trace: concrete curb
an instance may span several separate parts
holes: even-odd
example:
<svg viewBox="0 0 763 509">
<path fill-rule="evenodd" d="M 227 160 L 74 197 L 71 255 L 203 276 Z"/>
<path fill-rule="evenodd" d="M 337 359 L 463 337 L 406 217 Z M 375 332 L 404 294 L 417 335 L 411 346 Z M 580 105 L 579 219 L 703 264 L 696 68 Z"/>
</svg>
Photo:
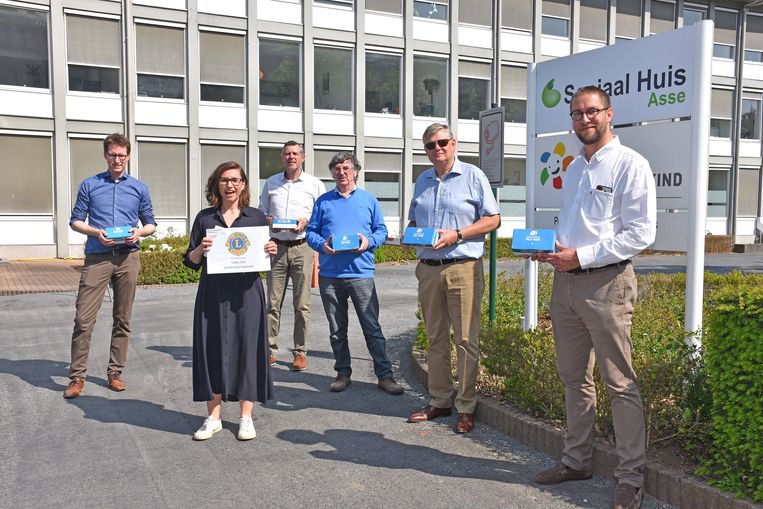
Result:
<svg viewBox="0 0 763 509">
<path fill-rule="evenodd" d="M 695 509 L 763 509 L 763 504 L 757 504 L 748 500 L 737 499 L 734 495 L 715 488 L 700 480 L 652 461 L 647 461 L 645 473 L 645 492 L 655 498 L 678 508 Z M 478 396 L 478 400 L 475 415 L 476 420 L 512 437 L 527 446 L 553 457 L 559 457 L 563 449 L 564 433 L 546 423 L 518 412 L 489 398 Z M 593 462 L 592 466 L 594 474 L 603 478 L 614 479 L 613 472 L 618 463 L 617 455 L 613 449 L 598 442 L 594 446 Z M 426 354 L 414 348 L 411 356 L 413 374 L 420 383 L 427 384 L 427 369 Z"/>
</svg>

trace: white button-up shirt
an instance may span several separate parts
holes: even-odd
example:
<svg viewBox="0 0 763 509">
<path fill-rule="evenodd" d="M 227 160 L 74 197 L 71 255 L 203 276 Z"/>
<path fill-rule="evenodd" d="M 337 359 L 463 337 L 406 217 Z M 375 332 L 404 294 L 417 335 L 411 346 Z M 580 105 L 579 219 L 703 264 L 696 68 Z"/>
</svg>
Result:
<svg viewBox="0 0 763 509">
<path fill-rule="evenodd" d="M 587 161 L 582 151 L 568 167 L 562 189 L 562 202 L 557 229 L 558 240 L 565 246 L 576 248 L 581 267 L 590 268 L 603 266 L 632 258 L 654 242 L 656 234 L 656 194 L 653 174 L 647 160 L 635 151 L 620 144 L 619 137 L 615 138 L 599 150 Z"/>
<path fill-rule="evenodd" d="M 319 196 L 325 193 L 325 185 L 317 178 L 302 170 L 299 177 L 295 180 L 288 180 L 283 172 L 273 175 L 266 180 L 261 193 L 259 209 L 267 215 L 277 219 L 296 219 L 301 218 L 310 219 L 314 205 Z M 271 234 L 273 238 L 290 241 L 305 238 L 305 231 L 295 233 L 289 230 L 272 230 Z"/>
</svg>

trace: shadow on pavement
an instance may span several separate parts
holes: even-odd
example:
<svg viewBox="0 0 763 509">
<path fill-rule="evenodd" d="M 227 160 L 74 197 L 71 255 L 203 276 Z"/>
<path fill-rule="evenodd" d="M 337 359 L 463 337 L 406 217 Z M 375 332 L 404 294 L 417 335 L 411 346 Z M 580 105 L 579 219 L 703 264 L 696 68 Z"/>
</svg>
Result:
<svg viewBox="0 0 763 509">
<path fill-rule="evenodd" d="M 53 377 L 67 376 L 69 372 L 69 362 L 58 361 L 45 359 L 31 359 L 13 360 L 0 358 L 0 373 L 6 373 L 16 376 L 27 383 L 37 387 L 54 391 L 63 391 L 67 385 L 58 383 L 53 380 Z"/>
</svg>

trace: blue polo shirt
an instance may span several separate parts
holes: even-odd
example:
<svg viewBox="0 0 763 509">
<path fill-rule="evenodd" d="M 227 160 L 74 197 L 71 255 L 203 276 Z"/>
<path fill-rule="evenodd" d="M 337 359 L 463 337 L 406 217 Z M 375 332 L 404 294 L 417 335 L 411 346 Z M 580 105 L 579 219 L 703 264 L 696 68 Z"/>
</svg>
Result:
<svg viewBox="0 0 763 509">
<path fill-rule="evenodd" d="M 414 221 L 418 227 L 430 227 L 451 230 L 462 229 L 474 223 L 484 216 L 499 215 L 499 209 L 488 180 L 483 171 L 475 166 L 456 159 L 451 169 L 442 180 L 438 178 L 434 168 L 424 171 L 416 181 L 408 217 L 409 221 Z M 422 259 L 481 258 L 484 254 L 484 236 L 480 236 L 437 250 L 427 247 L 417 247 L 417 257 Z"/>
<path fill-rule="evenodd" d="M 142 225 L 151 224 L 156 225 L 149 191 L 147 186 L 139 180 L 125 173 L 115 182 L 108 170 L 83 180 L 80 184 L 75 204 L 73 208 L 69 224 L 79 220 L 87 223 L 94 228 L 102 229 L 120 226 L 137 227 L 139 220 Z M 85 248 L 85 255 L 111 252 L 113 248 L 104 246 L 93 236 L 88 236 Z"/>
<path fill-rule="evenodd" d="M 307 229 L 306 239 L 311 248 L 319 253 L 320 275 L 337 278 L 373 278 L 375 268 L 373 251 L 385 242 L 387 237 L 387 230 L 379 202 L 372 194 L 356 187 L 346 198 L 334 188 L 319 197 L 315 204 Z M 329 236 L 342 233 L 360 233 L 368 238 L 369 246 L 363 253 L 341 252 L 330 256 L 323 252 L 323 245 Z"/>
</svg>

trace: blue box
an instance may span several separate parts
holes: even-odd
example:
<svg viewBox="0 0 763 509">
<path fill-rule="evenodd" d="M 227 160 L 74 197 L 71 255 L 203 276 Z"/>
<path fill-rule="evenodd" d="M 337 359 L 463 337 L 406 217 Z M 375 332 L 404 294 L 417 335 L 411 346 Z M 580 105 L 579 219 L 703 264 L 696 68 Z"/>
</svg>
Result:
<svg viewBox="0 0 763 509">
<path fill-rule="evenodd" d="M 271 226 L 272 229 L 296 229 L 298 225 L 297 219 L 281 219 L 273 218 Z"/>
<path fill-rule="evenodd" d="M 117 244 L 123 244 L 127 241 L 125 240 L 132 235 L 131 230 L 130 232 L 131 227 L 127 226 L 116 226 L 118 227 L 105 228 L 106 236 L 108 239 L 112 240 Z"/>
<path fill-rule="evenodd" d="M 355 233 L 341 233 L 332 235 L 332 248 L 336 251 L 345 251 L 357 249 L 360 247 L 360 237 Z"/>
<path fill-rule="evenodd" d="M 436 228 L 427 228 L 413 226 L 405 228 L 404 235 L 402 242 L 404 245 L 432 247 L 435 244 L 439 236 Z"/>
<path fill-rule="evenodd" d="M 552 253 L 555 249 L 556 236 L 554 229 L 515 229 L 513 233 L 512 244 L 511 249 L 516 253 Z"/>
</svg>

